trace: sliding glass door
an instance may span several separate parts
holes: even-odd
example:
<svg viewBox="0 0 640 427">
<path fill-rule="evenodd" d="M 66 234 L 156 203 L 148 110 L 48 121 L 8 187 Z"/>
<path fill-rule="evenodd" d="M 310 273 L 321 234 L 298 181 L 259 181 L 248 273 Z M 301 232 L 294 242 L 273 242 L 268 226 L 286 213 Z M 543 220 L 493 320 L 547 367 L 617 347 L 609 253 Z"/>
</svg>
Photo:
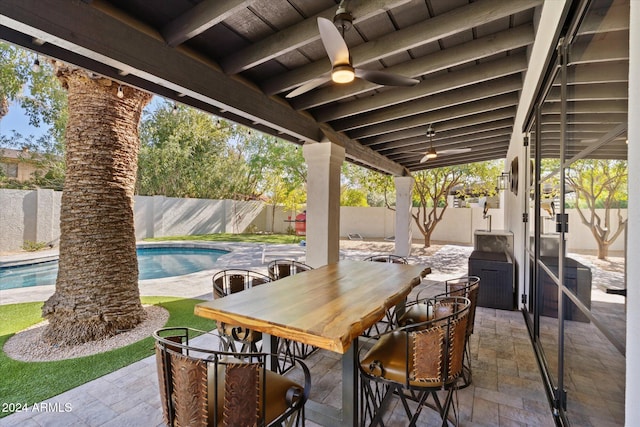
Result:
<svg viewBox="0 0 640 427">
<path fill-rule="evenodd" d="M 561 424 L 588 425 L 624 425 L 626 264 L 627 139 L 629 0 L 593 0 L 576 3 L 550 65 L 545 83 L 541 88 L 531 120 L 528 125 L 530 166 L 527 192 L 528 220 L 524 228 L 530 243 L 527 247 L 528 293 L 525 314 L 554 412 Z"/>
</svg>

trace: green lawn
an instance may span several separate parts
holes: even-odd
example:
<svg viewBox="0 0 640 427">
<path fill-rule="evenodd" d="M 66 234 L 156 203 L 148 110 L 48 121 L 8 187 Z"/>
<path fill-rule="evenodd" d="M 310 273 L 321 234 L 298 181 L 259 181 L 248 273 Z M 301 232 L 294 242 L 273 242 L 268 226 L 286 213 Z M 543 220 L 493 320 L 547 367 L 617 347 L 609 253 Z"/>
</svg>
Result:
<svg viewBox="0 0 640 427">
<path fill-rule="evenodd" d="M 286 234 L 241 234 L 219 233 L 217 234 L 191 235 L 181 236 L 175 236 L 152 238 L 143 239 L 146 241 L 161 241 L 178 240 L 201 241 L 230 242 L 243 242 L 266 243 L 285 243 L 289 244 L 294 243 L 298 243 L 306 237 Z"/>
<path fill-rule="evenodd" d="M 22 362 L 11 359 L 2 351 L 0 355 L 0 394 L 2 403 L 10 403 L 32 405 L 147 357 L 154 353 L 154 341 L 151 336 L 133 344 L 112 351 L 85 357 L 59 361 L 45 362 Z M 195 304 L 202 301 L 191 299 L 184 299 L 173 297 L 142 297 L 143 304 L 154 304 L 165 308 L 171 313 L 166 326 L 187 326 L 202 330 L 213 330 L 216 322 L 198 317 L 193 314 Z M 3 348 L 5 342 L 17 332 L 41 321 L 41 312 L 42 302 L 0 305 L 0 348 Z M 10 413 L 0 412 L 0 419 Z"/>
</svg>

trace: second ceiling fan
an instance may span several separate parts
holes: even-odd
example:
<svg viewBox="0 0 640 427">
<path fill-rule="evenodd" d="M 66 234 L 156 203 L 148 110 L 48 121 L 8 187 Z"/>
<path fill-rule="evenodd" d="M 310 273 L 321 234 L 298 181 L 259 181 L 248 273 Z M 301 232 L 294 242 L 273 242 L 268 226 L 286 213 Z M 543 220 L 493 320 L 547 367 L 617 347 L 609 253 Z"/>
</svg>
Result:
<svg viewBox="0 0 640 427">
<path fill-rule="evenodd" d="M 348 47 L 344 39 L 344 32 L 351 27 L 352 15 L 341 5 L 337 11 L 333 22 L 326 18 L 318 17 L 317 21 L 321 39 L 332 66 L 332 70 L 304 84 L 286 95 L 286 98 L 292 98 L 307 92 L 329 81 L 341 84 L 349 83 L 357 77 L 379 85 L 396 86 L 415 86 L 420 80 L 378 70 L 369 70 L 353 67 Z M 340 26 L 341 32 L 336 26 Z"/>
<path fill-rule="evenodd" d="M 448 149 L 436 151 L 432 144 L 432 140 L 436 133 L 434 128 L 430 124 L 426 131 L 426 135 L 429 139 L 430 144 L 429 148 L 425 154 L 420 161 L 420 163 L 424 163 L 428 161 L 436 158 L 440 155 L 451 154 L 458 154 L 467 152 L 471 151 L 471 148 L 466 148 Z"/>
</svg>

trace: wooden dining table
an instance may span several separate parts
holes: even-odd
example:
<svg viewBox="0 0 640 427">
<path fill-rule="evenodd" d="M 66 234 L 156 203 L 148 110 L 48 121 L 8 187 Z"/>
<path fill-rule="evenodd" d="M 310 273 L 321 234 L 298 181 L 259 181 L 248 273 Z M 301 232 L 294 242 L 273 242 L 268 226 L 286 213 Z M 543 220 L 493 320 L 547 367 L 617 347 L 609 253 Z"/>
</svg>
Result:
<svg viewBox="0 0 640 427">
<path fill-rule="evenodd" d="M 195 315 L 249 328 L 263 333 L 263 352 L 274 352 L 278 337 L 316 346 L 342 355 L 342 408 L 338 409 L 309 400 L 305 409 L 308 419 L 324 426 L 358 426 L 358 376 L 357 365 L 358 339 L 360 335 L 384 317 L 388 310 L 403 302 L 412 289 L 432 270 L 426 266 L 360 261 L 343 260 L 337 263 L 306 271 L 215 300 L 195 305 Z"/>
</svg>

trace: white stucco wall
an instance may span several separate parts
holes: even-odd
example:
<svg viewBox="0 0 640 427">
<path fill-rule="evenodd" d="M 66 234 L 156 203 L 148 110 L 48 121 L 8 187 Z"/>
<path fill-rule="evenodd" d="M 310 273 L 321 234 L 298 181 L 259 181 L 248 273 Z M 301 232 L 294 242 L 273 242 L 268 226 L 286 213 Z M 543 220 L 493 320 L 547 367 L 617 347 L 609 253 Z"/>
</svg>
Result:
<svg viewBox="0 0 640 427">
<path fill-rule="evenodd" d="M 256 201 L 241 201 L 167 198 L 162 196 L 136 196 L 134 202 L 134 217 L 137 240 L 145 238 L 184 235 L 245 232 L 250 226 L 262 231 L 285 233 L 289 225 L 295 228 L 295 223 L 287 222 L 289 214 L 295 220 L 295 214 L 280 207 L 276 208 L 272 230 L 272 207 Z M 0 190 L 0 252 L 18 251 L 25 241 L 43 242 L 58 246 L 61 193 L 50 190 L 25 191 L 20 190 Z M 395 211 L 382 207 L 340 207 L 340 236 L 346 238 L 348 234 L 358 233 L 366 239 L 380 239 L 395 236 Z M 482 207 L 450 208 L 445 211 L 443 219 L 437 226 L 432 236 L 433 241 L 473 246 L 474 231 L 488 229 L 488 220 L 483 218 Z M 568 210 L 570 220 L 568 240 L 569 250 L 596 250 L 597 246 L 589 230 L 581 224 L 577 214 L 573 210 Z M 489 209 L 492 230 L 507 230 L 502 209 Z M 422 242 L 422 235 L 412 218 L 411 225 L 414 242 Z M 624 236 L 620 236 L 611 248 L 614 252 L 624 250 Z M 615 227 L 618 219 L 613 218 Z"/>
</svg>

